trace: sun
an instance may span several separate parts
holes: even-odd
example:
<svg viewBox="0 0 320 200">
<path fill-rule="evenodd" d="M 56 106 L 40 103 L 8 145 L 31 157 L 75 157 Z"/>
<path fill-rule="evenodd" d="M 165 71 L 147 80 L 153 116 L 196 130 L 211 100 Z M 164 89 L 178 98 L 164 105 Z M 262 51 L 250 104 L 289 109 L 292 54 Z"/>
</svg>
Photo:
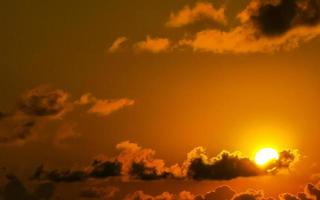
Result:
<svg viewBox="0 0 320 200">
<path fill-rule="evenodd" d="M 255 157 L 255 161 L 258 165 L 262 166 L 267 164 L 271 162 L 271 161 L 278 160 L 279 158 L 279 154 L 275 149 L 271 148 L 263 148 L 256 153 Z"/>
</svg>

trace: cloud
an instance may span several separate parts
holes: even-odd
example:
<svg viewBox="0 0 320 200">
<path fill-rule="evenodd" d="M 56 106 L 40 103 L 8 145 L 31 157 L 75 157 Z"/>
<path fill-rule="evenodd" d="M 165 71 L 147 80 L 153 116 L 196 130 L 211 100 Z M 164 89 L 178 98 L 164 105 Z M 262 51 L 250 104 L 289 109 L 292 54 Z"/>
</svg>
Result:
<svg viewBox="0 0 320 200">
<path fill-rule="evenodd" d="M 230 187 L 226 185 L 218 186 L 214 191 L 209 191 L 205 194 L 196 195 L 188 191 L 183 191 L 177 194 L 170 193 L 168 192 L 164 192 L 159 195 L 151 195 L 147 194 L 143 191 L 139 190 L 126 195 L 124 200 L 163 200 L 276 200 L 271 197 L 266 197 L 263 191 L 261 190 L 248 189 L 247 191 L 237 193 Z M 312 184 L 308 184 L 306 187 L 305 192 L 301 192 L 296 195 L 288 193 L 284 193 L 279 195 L 279 200 L 318 200 L 319 196 L 320 188 Z"/>
<path fill-rule="evenodd" d="M 298 151 L 288 150 L 282 151 L 278 160 L 273 161 L 264 167 L 260 167 L 253 161 L 237 152 L 233 153 L 223 151 L 215 157 L 209 157 L 203 147 L 198 147 L 189 152 L 185 161 L 181 164 L 175 164 L 171 166 L 167 166 L 164 160 L 155 158 L 155 150 L 148 148 L 143 148 L 137 144 L 127 141 L 116 144 L 116 148 L 120 151 L 118 155 L 110 158 L 102 155 L 98 156 L 93 160 L 92 164 L 79 170 L 56 170 L 46 171 L 43 166 L 38 167 L 31 179 L 38 180 L 49 180 L 57 182 L 70 182 L 83 181 L 89 178 L 93 178 L 97 179 L 113 177 L 120 177 L 124 180 L 141 180 L 145 181 L 165 179 L 218 180 L 228 180 L 241 177 L 272 175 L 283 169 L 289 169 L 297 160 L 299 156 Z M 224 192 L 219 190 L 216 193 Z M 220 188 L 222 190 L 227 188 Z"/>
<path fill-rule="evenodd" d="M 26 140 L 31 138 L 35 135 L 36 125 L 37 125 L 35 120 L 27 117 L 25 117 L 11 116 L 0 120 L 0 144 L 5 145 L 19 145 L 23 144 Z"/>
<path fill-rule="evenodd" d="M 296 48 L 320 35 L 320 5 L 318 0 L 270 0 L 264 1 L 256 0 L 252 0 L 244 11 L 238 14 L 241 24 L 226 31 L 214 29 L 209 29 L 200 31 L 190 38 L 180 39 L 179 46 L 190 46 L 194 51 L 198 51 L 218 53 L 253 53 L 258 52 L 265 53 L 269 53 L 277 51 L 288 51 Z"/>
<path fill-rule="evenodd" d="M 59 127 L 55 135 L 53 143 L 58 147 L 66 147 L 66 144 L 72 140 L 76 139 L 80 137 L 80 135 L 79 133 L 75 131 L 76 124 L 74 123 L 69 123 L 65 122 Z"/>
<path fill-rule="evenodd" d="M 90 172 L 89 173 L 91 177 L 100 178 L 104 178 L 116 176 L 120 176 L 121 174 L 122 163 L 116 160 L 102 159 L 101 159 L 98 158 L 93 161 Z"/>
<path fill-rule="evenodd" d="M 136 43 L 134 47 L 138 52 L 142 51 L 154 53 L 155 54 L 163 52 L 168 51 L 171 45 L 171 43 L 169 39 L 165 38 L 156 38 L 158 37 L 153 38 L 149 36 L 147 36 L 146 40 Z"/>
<path fill-rule="evenodd" d="M 279 197 L 280 200 L 300 200 L 300 198 L 292 194 L 288 193 L 284 193 L 283 195 L 282 193 Z"/>
<path fill-rule="evenodd" d="M 187 175 L 191 178 L 197 180 L 226 180 L 233 179 L 239 177 L 244 177 L 257 176 L 265 174 L 265 171 L 257 166 L 255 163 L 248 158 L 242 157 L 236 153 L 230 153 L 226 151 L 220 153 L 217 157 L 209 158 L 203 150 L 199 148 L 193 151 L 200 151 L 200 154 L 190 158 Z"/>
<path fill-rule="evenodd" d="M 21 98 L 19 102 L 18 109 L 25 114 L 30 116 L 41 117 L 47 116 L 48 117 L 59 117 L 63 114 L 64 114 L 67 108 L 67 103 L 69 95 L 65 91 L 61 90 L 53 90 L 46 87 L 38 87 L 36 88 L 31 90 L 24 94 Z"/>
<path fill-rule="evenodd" d="M 262 191 L 251 190 L 247 190 L 249 191 L 243 193 L 237 194 L 231 199 L 233 200 L 262 200 L 264 197 L 264 195 Z"/>
<path fill-rule="evenodd" d="M 236 194 L 229 186 L 223 185 L 224 186 L 217 187 L 215 190 L 208 192 L 204 195 L 198 195 L 197 198 L 199 200 L 231 200 L 234 195 Z"/>
<path fill-rule="evenodd" d="M 74 111 L 81 106 L 90 105 L 87 113 L 92 113 L 101 116 L 106 116 L 127 106 L 131 106 L 135 103 L 132 99 L 124 98 L 111 100 L 105 99 L 99 99 L 88 93 L 81 96 L 79 100 L 75 101 L 70 99 L 70 94 L 63 90 L 59 89 L 55 89 L 45 86 L 39 86 L 24 93 L 18 100 L 13 110 L 9 112 L 0 112 L 0 145 L 22 145 L 27 141 L 35 138 L 39 135 L 45 133 L 41 128 L 44 127 L 52 121 L 56 120 L 61 121 L 65 118 L 67 114 Z M 65 146 L 67 142 L 80 136 L 77 132 L 74 131 L 75 123 L 71 122 L 68 123 L 64 122 L 59 128 L 52 142 L 57 146 Z"/>
<path fill-rule="evenodd" d="M 29 191 L 27 187 L 14 175 L 10 174 L 8 174 L 7 176 L 6 174 L 7 182 L 0 190 L 0 199 L 9 200 L 47 200 L 51 199 L 54 195 L 55 189 L 55 185 L 54 187 L 53 183 L 47 182 L 41 183 L 36 185 L 33 191 Z"/>
<path fill-rule="evenodd" d="M 88 111 L 88 113 L 96 114 L 102 116 L 106 116 L 125 107 L 134 105 L 135 101 L 131 99 L 125 98 L 117 99 L 113 100 L 105 99 L 98 99 L 88 92 L 87 94 L 82 95 L 79 100 L 79 101 L 75 102 L 80 105 L 85 105 L 90 104 L 91 106 Z"/>
<path fill-rule="evenodd" d="M 165 192 L 159 195 L 155 196 L 153 196 L 146 194 L 142 191 L 137 191 L 131 194 L 129 194 L 123 199 L 126 200 L 173 200 L 173 195 L 167 192 Z"/>
<path fill-rule="evenodd" d="M 5 145 L 20 144 L 24 144 L 24 142 L 34 137 L 37 133 L 37 129 L 44 123 L 51 120 L 61 119 L 61 117 L 70 109 L 68 101 L 69 94 L 61 90 L 56 90 L 41 86 L 28 91 L 20 97 L 16 106 L 13 111 L 3 114 L 1 114 L 0 121 L 0 144 Z"/>
<path fill-rule="evenodd" d="M 227 20 L 225 14 L 225 8 L 223 7 L 216 9 L 211 3 L 205 2 L 198 2 L 191 8 L 188 6 L 186 6 L 176 14 L 172 13 L 169 20 L 166 24 L 169 27 L 180 27 L 188 25 L 204 19 L 207 19 L 220 24 L 226 24 Z"/>
<path fill-rule="evenodd" d="M 108 50 L 109 53 L 113 53 L 118 51 L 128 39 L 129 38 L 123 37 L 118 37 L 112 44 L 110 48 Z"/>
<path fill-rule="evenodd" d="M 43 166 L 41 164 L 36 170 L 32 177 L 31 176 L 31 180 L 47 180 L 55 182 L 77 182 L 85 180 L 88 178 L 88 175 L 86 171 L 84 170 L 68 170 L 70 169 L 64 170 L 59 170 L 45 171 Z"/>
<path fill-rule="evenodd" d="M 90 187 L 83 188 L 81 192 L 80 197 L 92 199 L 108 199 L 112 198 L 119 192 L 119 188 L 111 186 L 88 186 Z"/>
<path fill-rule="evenodd" d="M 254 26 L 262 35 L 273 36 L 281 35 L 297 27 L 304 26 L 314 26 L 319 24 L 320 20 L 320 0 L 269 0 L 265 1 L 259 0 L 252 0 L 248 7 L 240 14 L 240 19 L 244 22 L 248 22 Z"/>
</svg>

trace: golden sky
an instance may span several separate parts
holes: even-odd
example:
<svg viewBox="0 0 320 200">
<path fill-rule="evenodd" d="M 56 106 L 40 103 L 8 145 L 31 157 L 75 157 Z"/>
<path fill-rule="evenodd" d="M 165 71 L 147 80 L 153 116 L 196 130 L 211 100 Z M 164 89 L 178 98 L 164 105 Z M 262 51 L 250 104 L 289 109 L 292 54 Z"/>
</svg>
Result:
<svg viewBox="0 0 320 200">
<path fill-rule="evenodd" d="M 0 5 L 0 90 L 2 94 L 0 100 L 0 199 L 83 199 L 150 200 L 260 200 L 269 198 L 280 199 L 320 199 L 319 175 L 320 85 L 319 53 L 320 47 L 320 0 L 165 0 L 149 1 L 145 0 L 47 1 L 24 1 L 10 0 Z M 280 156 L 263 167 L 258 165 L 254 160 L 256 152 L 267 147 L 274 148 Z"/>
</svg>

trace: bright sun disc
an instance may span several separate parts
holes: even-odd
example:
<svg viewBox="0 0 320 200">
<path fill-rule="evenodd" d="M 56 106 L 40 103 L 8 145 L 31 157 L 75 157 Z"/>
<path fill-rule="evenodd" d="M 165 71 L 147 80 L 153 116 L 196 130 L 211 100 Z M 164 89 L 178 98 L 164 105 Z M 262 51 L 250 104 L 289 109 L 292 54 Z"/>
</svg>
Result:
<svg viewBox="0 0 320 200">
<path fill-rule="evenodd" d="M 269 148 L 266 148 L 262 149 L 256 153 L 255 157 L 255 161 L 258 165 L 262 165 L 261 166 L 266 164 L 270 162 L 271 161 L 280 159 L 279 158 L 279 154 L 275 149 Z"/>
</svg>

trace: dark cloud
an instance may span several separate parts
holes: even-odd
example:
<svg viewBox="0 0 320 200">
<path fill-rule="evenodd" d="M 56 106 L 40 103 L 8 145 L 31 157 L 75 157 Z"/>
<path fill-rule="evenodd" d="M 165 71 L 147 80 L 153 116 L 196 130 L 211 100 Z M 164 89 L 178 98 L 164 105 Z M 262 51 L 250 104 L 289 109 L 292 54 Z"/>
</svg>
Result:
<svg viewBox="0 0 320 200">
<path fill-rule="evenodd" d="M 34 191 L 29 191 L 27 187 L 14 175 L 10 174 L 8 174 L 7 176 L 6 174 L 7 182 L 0 191 L 0 199 L 9 200 L 48 200 L 52 198 L 54 194 L 55 190 L 54 184 L 47 182 L 36 185 Z"/>
<path fill-rule="evenodd" d="M 319 188 L 312 184 L 308 184 L 306 188 L 306 191 L 307 195 L 314 197 L 318 200 L 320 199 L 320 188 Z"/>
<path fill-rule="evenodd" d="M 35 171 L 31 178 L 31 180 L 49 180 L 55 182 L 75 182 L 84 181 L 88 179 L 89 178 L 98 178 L 96 179 L 112 177 L 121 175 L 121 169 L 122 165 L 120 162 L 116 161 L 112 161 L 106 160 L 107 161 L 98 160 L 94 160 L 91 166 L 88 167 L 84 169 L 76 170 L 69 170 L 71 169 L 63 170 L 45 170 L 43 165 L 40 165 Z"/>
<path fill-rule="evenodd" d="M 283 195 L 282 193 L 279 197 L 280 200 L 300 200 L 300 198 L 292 194 L 288 193 L 284 193 Z"/>
<path fill-rule="evenodd" d="M 262 200 L 264 195 L 263 196 L 263 192 L 261 191 L 250 190 L 248 191 L 247 192 L 238 194 L 233 197 L 233 200 Z"/>
<path fill-rule="evenodd" d="M 133 179 L 148 180 L 156 180 L 161 179 L 174 178 L 174 176 L 171 172 L 167 172 L 165 171 L 161 173 L 158 173 L 156 167 L 148 167 L 143 163 L 132 163 L 131 168 L 129 173 L 131 177 L 135 178 Z"/>
<path fill-rule="evenodd" d="M 201 200 L 228 200 L 232 199 L 232 198 L 236 193 L 228 186 L 224 185 L 217 188 L 213 191 L 208 192 L 204 195 L 195 196 L 197 197 L 194 199 Z"/>
<path fill-rule="evenodd" d="M 69 98 L 70 94 L 60 89 L 54 89 L 44 86 L 39 86 L 24 93 L 19 99 L 14 109 L 9 112 L 0 112 L 0 145 L 23 144 L 28 140 L 37 136 L 40 131 L 35 128 L 39 127 L 43 127 L 53 120 L 63 119 L 66 114 L 81 106 L 90 105 L 90 107 L 87 113 L 94 113 L 102 116 L 106 116 L 127 106 L 130 106 L 134 104 L 134 100 L 124 98 L 111 100 L 107 99 L 99 99 L 90 94 L 90 93 L 82 95 L 78 101 L 73 101 Z M 71 122 L 62 124 L 53 139 L 53 144 L 59 147 L 66 146 L 67 143 L 80 136 L 77 132 L 74 131 L 74 123 Z"/>
<path fill-rule="evenodd" d="M 92 177 L 99 178 L 103 178 L 115 176 L 120 176 L 121 174 L 122 163 L 121 163 L 117 161 L 113 161 L 105 160 L 107 161 L 99 160 L 94 160 L 92 164 L 92 169 L 90 173 L 91 178 Z"/>
<path fill-rule="evenodd" d="M 11 117 L 0 121 L 0 144 L 17 144 L 24 141 L 33 135 L 34 132 L 33 132 L 37 122 L 31 119 L 19 119 L 11 118 Z"/>
<path fill-rule="evenodd" d="M 65 112 L 67 108 L 67 105 L 69 94 L 62 90 L 54 90 L 44 87 L 39 87 L 29 91 L 22 96 L 19 102 L 18 108 L 24 113 L 27 115 L 34 116 L 41 116 L 39 117 L 48 116 L 55 117 L 60 116 Z"/>
<path fill-rule="evenodd" d="M 270 36 L 276 36 L 281 35 L 289 31 L 294 28 L 301 26 L 314 26 L 320 23 L 320 0 L 268 0 L 258 0 L 252 2 L 259 5 L 254 7 L 249 7 L 248 12 L 249 17 L 252 22 L 256 27 L 263 35 Z"/>
<path fill-rule="evenodd" d="M 61 116 L 66 112 L 67 108 L 67 100 L 69 95 L 65 92 L 61 90 L 54 90 L 44 87 L 38 87 L 27 92 L 19 99 L 17 107 L 11 112 L 7 113 L 0 113 L 0 144 L 22 144 L 29 139 L 36 135 L 36 128 L 47 121 L 49 121 L 44 119 L 55 119 Z"/>
<path fill-rule="evenodd" d="M 43 166 L 44 165 L 40 165 L 35 171 L 31 178 L 31 180 L 47 180 L 55 182 L 77 182 L 85 180 L 88 178 L 88 175 L 86 171 L 82 170 L 68 170 L 70 169 L 64 170 L 58 170 L 46 171 Z"/>
<path fill-rule="evenodd" d="M 231 153 L 224 151 L 215 157 L 208 157 L 203 147 L 198 147 L 189 152 L 185 161 L 181 164 L 177 164 L 167 167 L 163 160 L 155 158 L 155 151 L 148 148 L 143 148 L 136 144 L 128 141 L 124 141 L 115 146 L 120 152 L 117 156 L 110 158 L 103 156 L 98 156 L 89 166 L 85 167 L 81 170 L 53 170 L 49 171 L 45 170 L 43 166 L 38 167 L 32 177 L 35 180 L 48 180 L 56 182 L 70 182 L 83 181 L 89 178 L 102 179 L 100 178 L 119 177 L 128 179 L 149 181 L 163 179 L 181 179 L 204 180 L 228 180 L 240 177 L 249 177 L 275 174 L 282 169 L 289 169 L 297 160 L 299 154 L 295 151 L 287 150 L 280 153 L 279 159 L 263 167 L 259 166 L 253 161 L 247 157 L 242 156 L 240 153 Z"/>
<path fill-rule="evenodd" d="M 192 160 L 188 168 L 188 177 L 197 180 L 203 180 L 207 179 L 214 180 L 226 180 L 233 179 L 239 177 L 245 177 L 263 175 L 265 172 L 254 163 L 254 162 L 247 158 L 243 158 L 235 154 L 227 153 L 229 152 L 223 152 L 215 159 L 211 162 L 201 157 L 192 159 Z"/>
</svg>

